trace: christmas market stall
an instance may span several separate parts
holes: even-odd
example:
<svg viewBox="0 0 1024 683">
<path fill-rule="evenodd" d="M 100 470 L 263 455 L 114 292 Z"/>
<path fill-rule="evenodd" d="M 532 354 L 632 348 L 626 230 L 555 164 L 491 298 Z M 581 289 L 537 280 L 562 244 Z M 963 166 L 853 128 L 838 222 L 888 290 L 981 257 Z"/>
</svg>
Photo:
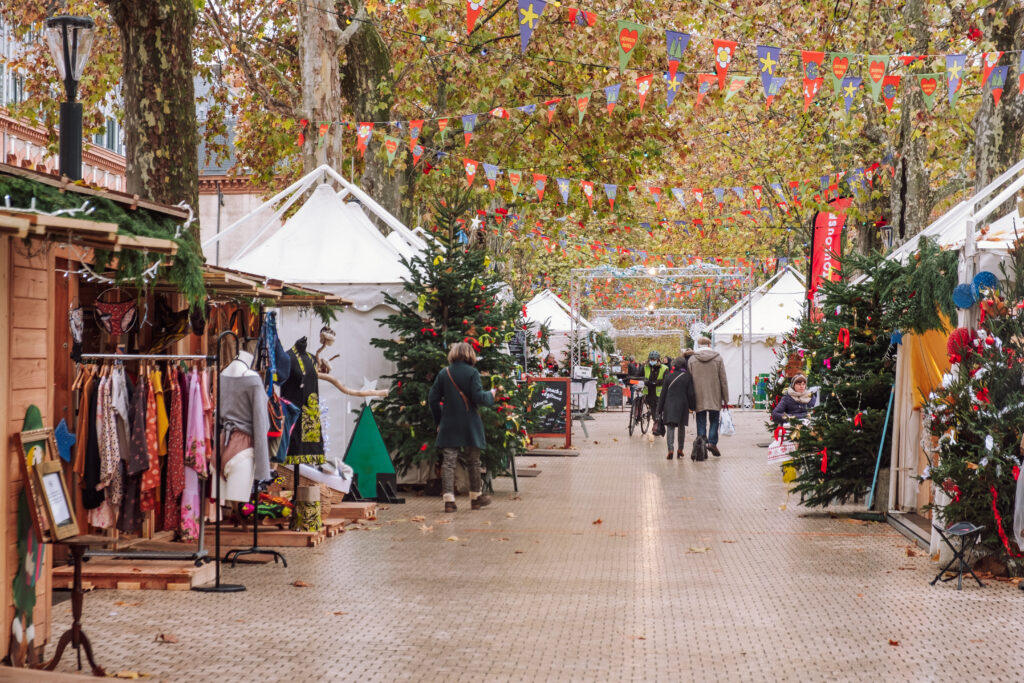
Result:
<svg viewBox="0 0 1024 683">
<path fill-rule="evenodd" d="M 230 267 L 334 294 L 352 302 L 338 320 L 338 332 L 324 332 L 332 345 L 320 355 L 331 367 L 324 374 L 364 394 L 374 391 L 378 380 L 395 369 L 380 350 L 370 345 L 370 340 L 387 334 L 378 321 L 395 309 L 385 301 L 388 294 L 398 295 L 409 272 L 402 258 L 423 249 L 427 238 L 410 230 L 354 184 L 328 166 L 321 166 L 268 200 L 263 205 L 210 238 L 203 246 L 211 255 L 219 240 L 232 233 L 243 233 L 249 238 L 236 253 L 225 255 Z M 331 390 L 321 394 L 327 426 L 322 435 L 327 458 L 341 459 L 356 427 L 356 409 L 362 396 Z M 278 335 L 285 350 L 292 348 L 297 340 L 306 339 L 305 353 L 315 357 L 324 320 L 301 309 L 282 311 L 278 321 Z M 271 232 L 288 210 L 295 211 L 276 232 Z"/>
</svg>

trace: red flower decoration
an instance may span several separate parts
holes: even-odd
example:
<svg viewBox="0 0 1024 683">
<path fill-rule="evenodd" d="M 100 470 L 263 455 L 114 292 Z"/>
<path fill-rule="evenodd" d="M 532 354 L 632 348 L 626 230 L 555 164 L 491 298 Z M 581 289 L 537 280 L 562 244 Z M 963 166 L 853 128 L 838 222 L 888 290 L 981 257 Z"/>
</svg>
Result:
<svg viewBox="0 0 1024 683">
<path fill-rule="evenodd" d="M 428 447 L 428 445 L 424 443 L 423 445 L 422 443 L 420 450 L 422 451 L 426 451 Z"/>
<path fill-rule="evenodd" d="M 967 31 L 966 35 L 970 40 L 974 42 L 978 42 L 982 37 L 982 31 L 977 27 L 972 27 Z"/>
<path fill-rule="evenodd" d="M 979 402 L 990 403 L 989 395 L 988 397 L 989 392 L 987 388 L 980 388 L 976 393 L 976 397 Z"/>
</svg>

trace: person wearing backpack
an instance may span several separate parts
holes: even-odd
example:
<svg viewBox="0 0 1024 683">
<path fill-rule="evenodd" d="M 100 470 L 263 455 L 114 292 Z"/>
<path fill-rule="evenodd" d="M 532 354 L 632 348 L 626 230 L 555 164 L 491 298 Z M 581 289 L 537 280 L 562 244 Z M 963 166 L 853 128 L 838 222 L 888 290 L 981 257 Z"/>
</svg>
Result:
<svg viewBox="0 0 1024 683">
<path fill-rule="evenodd" d="M 692 379 L 686 368 L 686 358 L 681 356 L 673 360 L 671 372 L 665 379 L 664 388 L 658 402 L 658 411 L 661 416 L 666 429 L 666 438 L 668 450 L 667 459 L 672 460 L 674 452 L 679 459 L 683 459 L 683 444 L 689 413 L 696 404 L 695 394 Z M 675 438 L 678 428 L 678 450 L 674 451 Z"/>
<path fill-rule="evenodd" d="M 718 458 L 721 454 L 717 446 L 720 414 L 721 407 L 727 405 L 728 383 L 723 361 L 719 353 L 710 348 L 711 340 L 703 336 L 698 342 L 698 349 L 689 359 L 688 367 L 693 381 L 696 398 L 696 430 L 699 438 L 706 439 L 707 449 Z"/>
<path fill-rule="evenodd" d="M 478 406 L 491 406 L 494 402 L 494 389 L 489 392 L 483 390 L 479 371 L 474 367 L 477 360 L 476 352 L 467 342 L 453 344 L 448 354 L 449 365 L 438 373 L 429 393 L 428 401 L 438 432 L 434 445 L 443 451 L 442 490 L 445 513 L 454 513 L 457 509 L 454 494 L 455 471 L 460 452 L 465 454 L 469 480 L 471 509 L 476 510 L 489 505 L 493 500 L 482 492 L 482 480 L 480 468 L 480 452 L 486 445 L 483 423 L 477 410 Z"/>
</svg>

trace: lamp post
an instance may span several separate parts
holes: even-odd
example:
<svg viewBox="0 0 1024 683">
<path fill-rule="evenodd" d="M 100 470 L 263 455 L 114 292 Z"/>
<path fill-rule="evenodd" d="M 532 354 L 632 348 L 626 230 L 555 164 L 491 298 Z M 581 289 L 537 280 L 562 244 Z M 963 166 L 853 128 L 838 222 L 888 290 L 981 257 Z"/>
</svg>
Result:
<svg viewBox="0 0 1024 683">
<path fill-rule="evenodd" d="M 77 87 L 94 40 L 94 22 L 88 17 L 69 16 L 63 15 L 47 19 L 45 23 L 46 40 L 65 88 L 67 101 L 61 103 L 59 143 L 60 174 L 72 180 L 80 180 L 82 176 L 82 104 L 76 101 Z"/>
</svg>

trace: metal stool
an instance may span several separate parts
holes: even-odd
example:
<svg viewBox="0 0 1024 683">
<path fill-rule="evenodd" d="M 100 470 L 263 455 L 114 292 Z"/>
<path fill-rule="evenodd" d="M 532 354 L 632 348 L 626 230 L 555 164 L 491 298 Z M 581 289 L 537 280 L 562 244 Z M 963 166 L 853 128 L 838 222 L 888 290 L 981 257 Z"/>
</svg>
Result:
<svg viewBox="0 0 1024 683">
<path fill-rule="evenodd" d="M 954 563 L 959 562 L 956 577 L 958 581 L 957 589 L 962 591 L 962 580 L 965 570 L 976 580 L 980 587 L 984 587 L 984 585 L 966 562 L 966 554 L 973 550 L 980 540 L 981 531 L 986 527 L 978 527 L 969 522 L 963 521 L 951 525 L 945 529 L 938 526 L 934 526 L 943 540 L 954 553 L 953 559 L 944 567 L 939 572 L 929 585 L 935 585 L 937 581 L 950 581 L 955 577 L 941 578 L 943 574 L 947 572 Z M 951 540 L 956 538 L 960 539 L 959 551 Z"/>
</svg>

